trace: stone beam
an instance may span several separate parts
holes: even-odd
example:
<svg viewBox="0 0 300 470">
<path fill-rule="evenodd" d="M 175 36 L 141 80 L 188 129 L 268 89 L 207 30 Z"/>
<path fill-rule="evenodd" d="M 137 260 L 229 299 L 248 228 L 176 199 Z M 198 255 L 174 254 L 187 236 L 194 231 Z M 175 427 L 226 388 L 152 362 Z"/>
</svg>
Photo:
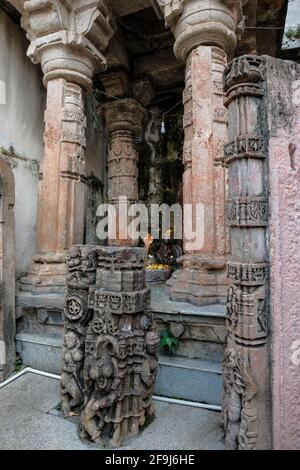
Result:
<svg viewBox="0 0 300 470">
<path fill-rule="evenodd" d="M 149 0 L 113 0 L 111 1 L 113 10 L 115 13 L 117 17 L 121 17 L 129 15 L 145 9 L 151 7 L 151 1 Z"/>
<path fill-rule="evenodd" d="M 181 86 L 184 81 L 184 68 L 180 62 L 176 59 L 171 48 L 165 48 L 136 58 L 134 64 L 135 72 L 137 76 L 146 74 L 151 80 L 156 88 L 160 90 L 168 90 L 174 87 Z"/>
</svg>

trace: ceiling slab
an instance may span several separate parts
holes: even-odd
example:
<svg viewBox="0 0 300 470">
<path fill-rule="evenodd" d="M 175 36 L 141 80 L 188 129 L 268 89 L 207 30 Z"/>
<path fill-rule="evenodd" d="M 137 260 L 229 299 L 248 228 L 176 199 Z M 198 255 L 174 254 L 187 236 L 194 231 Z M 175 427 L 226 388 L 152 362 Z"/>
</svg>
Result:
<svg viewBox="0 0 300 470">
<path fill-rule="evenodd" d="M 151 1 L 149 0 L 111 0 L 113 10 L 115 13 L 117 17 L 121 17 L 129 15 L 145 9 L 151 7 Z"/>
</svg>

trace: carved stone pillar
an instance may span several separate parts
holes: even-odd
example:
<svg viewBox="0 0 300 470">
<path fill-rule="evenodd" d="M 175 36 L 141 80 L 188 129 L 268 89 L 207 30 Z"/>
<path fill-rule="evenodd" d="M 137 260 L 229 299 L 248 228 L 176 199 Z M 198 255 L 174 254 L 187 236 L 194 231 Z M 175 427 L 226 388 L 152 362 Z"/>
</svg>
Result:
<svg viewBox="0 0 300 470">
<path fill-rule="evenodd" d="M 147 418 L 152 417 L 154 413 L 152 396 L 158 361 L 159 336 L 152 330 L 152 316 L 147 310 L 150 303 L 150 291 L 145 285 L 144 248 L 106 247 L 88 247 L 76 246 L 70 250 L 68 261 L 68 274 L 67 278 L 68 292 L 65 305 L 65 327 L 64 362 L 62 376 L 62 408 L 65 416 L 69 416 L 72 412 L 81 413 L 81 436 L 94 442 L 100 443 L 109 442 L 114 445 L 120 445 L 123 439 L 137 434 Z"/>
<path fill-rule="evenodd" d="M 36 293 L 65 291 L 65 272 L 64 257 L 67 249 L 73 244 L 82 243 L 84 234 L 86 196 L 85 163 L 85 133 L 86 121 L 84 107 L 84 92 L 92 83 L 93 74 L 105 66 L 105 59 L 100 51 L 105 49 L 113 32 L 110 22 L 110 17 L 103 1 L 100 8 L 93 1 L 87 8 L 85 2 L 76 2 L 76 6 L 67 9 L 65 3 L 59 0 L 55 1 L 25 1 L 22 23 L 27 32 L 31 43 L 28 50 L 29 57 L 36 63 L 41 63 L 44 76 L 44 82 L 47 89 L 47 106 L 45 114 L 44 155 L 41 171 L 42 177 L 39 188 L 38 232 L 37 241 L 38 254 L 34 257 L 26 278 L 21 280 L 21 289 Z"/>
<path fill-rule="evenodd" d="M 82 89 L 79 85 L 68 82 L 61 77 L 48 82 L 47 89 L 47 106 L 45 116 L 44 155 L 42 166 L 42 179 L 39 186 L 39 202 L 37 242 L 39 255 L 34 256 L 26 278 L 22 280 L 22 290 L 46 291 L 50 290 L 56 292 L 64 288 L 65 269 L 64 262 L 65 251 L 73 244 L 81 242 L 84 234 L 86 185 L 85 174 L 85 132 L 86 120 L 84 112 L 83 93 Z"/>
<path fill-rule="evenodd" d="M 183 181 L 183 203 L 192 205 L 194 214 L 197 206 L 202 205 L 204 212 L 204 243 L 194 247 L 188 240 L 184 239 L 183 269 L 176 272 L 168 284 L 172 300 L 188 301 L 200 305 L 225 302 L 227 286 L 226 269 L 226 258 L 229 247 L 228 234 L 225 224 L 226 171 L 222 153 L 223 146 L 227 140 L 227 111 L 223 104 L 224 98 L 222 78 L 227 62 L 227 55 L 231 54 L 236 44 L 236 31 L 239 14 L 239 2 L 201 1 L 182 1 L 175 0 L 165 2 L 165 17 L 175 36 L 175 53 L 179 59 L 186 62 L 186 85 L 183 97 L 185 111 L 183 123 L 185 134 L 183 157 L 185 166 Z"/>
<path fill-rule="evenodd" d="M 128 201 L 128 205 L 136 203 L 139 197 L 138 184 L 138 153 L 136 149 L 135 142 L 136 137 L 141 134 L 146 116 L 146 112 L 142 105 L 134 98 L 128 98 L 118 101 L 110 102 L 105 105 L 105 112 L 106 128 L 109 135 L 108 158 L 108 202 L 114 205 L 120 210 L 119 203 L 119 197 L 126 197 Z M 138 240 L 132 240 L 123 233 L 121 227 L 117 226 L 117 240 L 110 240 L 110 244 L 128 246 L 135 244 Z"/>
<path fill-rule="evenodd" d="M 226 435 L 225 441 L 227 449 L 271 449 L 271 413 L 269 381 L 269 314 L 268 287 L 269 271 L 267 234 L 268 218 L 268 193 L 267 146 L 268 126 L 264 103 L 264 59 L 256 56 L 243 56 L 234 60 L 226 71 L 224 76 L 229 116 L 229 142 L 225 147 L 225 160 L 229 167 L 229 195 L 226 207 L 226 218 L 231 234 L 231 257 L 227 267 L 231 284 L 228 291 L 227 309 L 228 343 L 224 361 L 224 385 L 223 412 Z"/>
</svg>

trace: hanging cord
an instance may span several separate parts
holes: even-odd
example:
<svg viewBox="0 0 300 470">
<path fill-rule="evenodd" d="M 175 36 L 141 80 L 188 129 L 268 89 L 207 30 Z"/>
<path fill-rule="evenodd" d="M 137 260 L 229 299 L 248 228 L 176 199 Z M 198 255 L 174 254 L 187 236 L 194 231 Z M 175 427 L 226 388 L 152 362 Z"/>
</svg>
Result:
<svg viewBox="0 0 300 470">
<path fill-rule="evenodd" d="M 148 109 L 147 111 L 153 115 L 158 116 L 162 118 L 161 125 L 161 134 L 164 135 L 166 134 L 166 130 L 165 121 L 166 116 L 171 117 L 177 117 L 177 115 L 176 114 L 170 115 L 172 114 L 168 114 L 180 105 L 182 103 L 182 99 L 180 99 L 177 103 L 168 110 L 166 112 L 162 113 L 156 112 Z M 100 90 L 98 90 L 98 93 L 102 94 L 110 98 L 120 102 L 124 100 L 122 99 Z"/>
<path fill-rule="evenodd" d="M 178 115 L 176 114 L 170 115 L 169 113 L 174 110 L 177 106 L 182 103 L 182 99 L 180 99 L 180 101 L 173 106 L 167 111 L 163 113 L 156 112 L 148 109 L 147 111 L 152 114 L 158 116 L 162 117 L 164 120 L 165 116 L 173 117 L 175 117 Z M 99 90 L 97 90 L 97 92 L 115 100 L 120 102 L 123 101 L 123 98 L 120 98 L 112 95 L 103 91 Z"/>
</svg>

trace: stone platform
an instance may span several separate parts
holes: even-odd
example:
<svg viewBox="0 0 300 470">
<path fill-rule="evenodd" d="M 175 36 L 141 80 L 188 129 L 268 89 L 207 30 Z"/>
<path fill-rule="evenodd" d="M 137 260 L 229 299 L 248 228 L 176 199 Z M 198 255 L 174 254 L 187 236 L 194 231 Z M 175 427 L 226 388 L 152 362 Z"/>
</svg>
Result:
<svg viewBox="0 0 300 470">
<path fill-rule="evenodd" d="M 179 345 L 174 357 L 160 356 L 158 373 L 155 389 L 155 394 L 216 405 L 220 405 L 222 384 L 221 363 L 224 352 L 226 332 L 225 321 L 225 309 L 224 305 L 196 306 L 188 303 L 170 301 L 163 285 L 152 287 L 151 311 L 153 312 L 159 332 L 169 327 L 179 337 Z M 17 335 L 16 340 L 17 350 L 22 356 L 24 365 L 49 372 L 60 374 L 62 366 L 63 323 L 62 314 L 64 299 L 61 295 L 49 294 L 44 296 L 21 293 L 17 297 Z"/>
<path fill-rule="evenodd" d="M 165 291 L 164 286 L 153 286 L 151 290 L 151 304 L 150 308 L 154 315 L 159 332 L 169 326 L 179 338 L 179 345 L 175 355 L 182 357 L 217 363 L 222 361 L 226 339 L 225 312 L 225 305 L 196 306 L 185 302 L 177 302 L 171 301 Z M 17 293 L 17 343 L 18 351 L 23 354 L 27 365 L 38 368 L 43 364 L 42 370 L 58 373 L 60 369 L 57 363 L 57 349 L 61 348 L 63 337 L 63 321 L 62 314 L 64 302 L 63 296 L 54 294 L 42 295 L 33 295 L 26 293 Z M 31 364 L 32 356 L 36 357 L 40 364 Z"/>
<path fill-rule="evenodd" d="M 3 405 L 0 410 L 0 450 L 99 450 L 98 445 L 83 443 L 78 436 L 77 429 L 77 418 L 63 419 L 60 413 L 56 408 L 60 401 L 60 389 L 58 380 L 43 377 L 28 373 L 0 390 L 0 401 Z M 156 419 L 135 439 L 127 443 L 120 449 L 128 450 L 223 450 L 223 431 L 221 425 L 221 413 L 191 407 L 155 401 L 156 409 Z"/>
<path fill-rule="evenodd" d="M 205 306 L 198 306 L 185 302 L 171 301 L 166 291 L 164 286 L 154 286 L 151 291 L 151 310 L 155 317 L 159 332 L 169 327 L 174 335 L 178 337 L 179 341 L 179 345 L 176 351 L 176 356 L 216 363 L 221 363 L 223 357 L 226 340 L 226 318 L 225 305 L 216 304 Z"/>
</svg>

